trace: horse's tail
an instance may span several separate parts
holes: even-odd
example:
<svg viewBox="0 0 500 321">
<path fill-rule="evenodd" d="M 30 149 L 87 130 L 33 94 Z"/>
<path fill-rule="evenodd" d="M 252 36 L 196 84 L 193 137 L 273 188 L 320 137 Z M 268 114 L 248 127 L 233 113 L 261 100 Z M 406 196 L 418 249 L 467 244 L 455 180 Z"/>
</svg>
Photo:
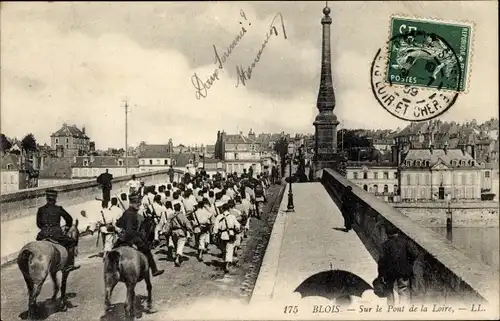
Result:
<svg viewBox="0 0 500 321">
<path fill-rule="evenodd" d="M 33 252 L 28 249 L 23 249 L 19 254 L 17 259 L 17 263 L 19 268 L 23 274 L 29 274 L 30 264 L 30 262 L 33 256 Z"/>
<path fill-rule="evenodd" d="M 111 251 L 107 254 L 106 258 L 107 264 L 105 264 L 105 271 L 108 272 L 118 272 L 119 270 L 119 262 L 121 254 L 117 251 Z"/>
</svg>

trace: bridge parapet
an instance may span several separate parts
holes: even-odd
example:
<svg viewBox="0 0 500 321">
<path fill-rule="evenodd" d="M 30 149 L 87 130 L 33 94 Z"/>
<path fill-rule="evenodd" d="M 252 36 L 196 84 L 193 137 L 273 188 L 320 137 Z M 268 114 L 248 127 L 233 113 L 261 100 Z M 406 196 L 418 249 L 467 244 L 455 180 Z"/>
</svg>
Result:
<svg viewBox="0 0 500 321">
<path fill-rule="evenodd" d="M 493 267 L 476 261 L 468 256 L 461 250 L 453 246 L 451 242 L 440 238 L 432 231 L 413 221 L 387 203 L 360 188 L 336 172 L 330 169 L 325 169 L 322 174 L 322 183 L 336 200 L 340 201 L 348 185 L 352 187 L 353 196 L 357 206 L 354 211 L 355 229 L 368 245 L 372 255 L 377 260 L 383 243 L 387 238 L 385 230 L 390 223 L 399 230 L 401 234 L 409 240 L 411 251 L 416 259 L 413 266 L 414 275 L 411 284 L 413 297 L 418 300 L 429 303 L 448 302 L 488 303 L 497 308 L 499 297 L 499 271 Z"/>
<path fill-rule="evenodd" d="M 97 197 L 102 197 L 102 191 L 98 183 L 95 179 L 87 181 L 54 186 L 34 188 L 21 190 L 0 195 L 1 222 L 25 216 L 36 214 L 37 208 L 46 204 L 45 196 L 47 189 L 53 189 L 58 191 L 58 204 L 65 206 L 73 205 L 94 199 Z M 153 184 L 169 181 L 169 174 L 168 170 L 160 170 L 158 171 L 151 171 L 134 174 L 138 179 L 142 179 L 146 185 Z M 125 190 L 126 184 L 132 178 L 132 174 L 113 178 L 113 192 Z M 182 170 L 174 169 L 174 181 L 179 181 L 182 177 L 184 173 Z"/>
</svg>

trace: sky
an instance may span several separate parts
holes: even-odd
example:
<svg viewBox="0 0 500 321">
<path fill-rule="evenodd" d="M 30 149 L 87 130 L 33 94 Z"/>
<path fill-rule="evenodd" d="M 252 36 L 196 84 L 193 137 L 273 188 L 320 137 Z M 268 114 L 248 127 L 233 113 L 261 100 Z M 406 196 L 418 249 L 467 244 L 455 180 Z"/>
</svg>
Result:
<svg viewBox="0 0 500 321">
<path fill-rule="evenodd" d="M 266 132 L 313 133 L 320 73 L 323 2 L 192 2 L 150 3 L 146 2 L 44 3 L 1 3 L 1 132 L 8 136 L 21 138 L 31 131 L 40 143 L 50 142 L 50 134 L 58 130 L 64 122 L 86 128 L 86 132 L 99 148 L 124 147 L 125 118 L 124 99 L 129 101 L 129 145 L 136 145 L 141 141 L 158 144 L 167 143 L 170 137 L 175 144 L 215 144 L 217 130 L 224 130 L 228 133 Z M 377 51 L 388 39 L 391 14 L 431 18 L 457 22 L 468 21 L 474 23 L 469 92 L 461 95 L 454 106 L 442 116 L 442 120 L 466 121 L 475 118 L 480 122 L 498 116 L 498 32 L 497 3 L 493 1 L 453 2 L 336 2 L 329 2 L 332 20 L 331 31 L 333 81 L 336 95 L 335 113 L 345 128 L 401 128 L 409 124 L 392 116 L 379 105 L 372 93 L 370 85 L 370 65 Z M 258 56 L 258 61 L 245 85 L 238 83 L 238 67 L 246 70 Z M 275 19 L 277 34 L 273 34 L 265 43 L 271 23 L 278 13 L 282 14 L 286 38 L 279 18 Z M 203 97 L 197 96 L 197 81 L 211 84 Z M 223 61 L 223 68 L 217 70 L 214 47 Z M 223 55 L 234 40 L 236 44 L 230 54 Z"/>
</svg>

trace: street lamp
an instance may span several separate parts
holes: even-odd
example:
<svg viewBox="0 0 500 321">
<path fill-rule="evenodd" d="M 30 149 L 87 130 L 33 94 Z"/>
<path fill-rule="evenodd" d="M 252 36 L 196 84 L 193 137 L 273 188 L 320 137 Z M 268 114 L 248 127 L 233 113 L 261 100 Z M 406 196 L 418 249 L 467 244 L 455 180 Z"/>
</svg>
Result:
<svg viewBox="0 0 500 321">
<path fill-rule="evenodd" d="M 295 147 L 293 143 L 288 144 L 289 164 L 290 168 L 289 171 L 289 187 L 288 200 L 287 211 L 290 212 L 294 212 L 293 196 L 292 187 L 292 167 L 293 161 L 294 147 Z"/>
<path fill-rule="evenodd" d="M 449 194 L 448 193 L 446 199 L 447 197 L 448 208 L 446 212 L 447 215 L 446 220 L 446 225 L 447 237 L 450 239 L 452 236 L 452 221 L 453 215 L 452 217 L 451 202 L 451 195 Z"/>
</svg>

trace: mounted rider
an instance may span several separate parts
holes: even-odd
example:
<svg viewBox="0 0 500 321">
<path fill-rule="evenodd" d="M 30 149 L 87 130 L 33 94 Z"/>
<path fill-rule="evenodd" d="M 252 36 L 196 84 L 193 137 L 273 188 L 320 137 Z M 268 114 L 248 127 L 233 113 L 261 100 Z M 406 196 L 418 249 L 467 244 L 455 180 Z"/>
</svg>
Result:
<svg viewBox="0 0 500 321">
<path fill-rule="evenodd" d="M 80 266 L 74 266 L 75 256 L 75 250 L 78 242 L 65 234 L 61 226 L 61 218 L 64 219 L 67 229 L 73 225 L 73 219 L 70 214 L 65 211 L 61 206 L 56 205 L 57 197 L 57 191 L 53 190 L 47 190 L 46 195 L 47 203 L 38 209 L 36 221 L 37 225 L 40 230 L 36 238 L 37 241 L 50 239 L 58 243 L 66 248 L 68 252 L 67 264 L 62 271 L 66 273 L 80 268 Z"/>
<path fill-rule="evenodd" d="M 138 250 L 146 256 L 153 276 L 157 276 L 163 274 L 165 270 L 158 270 L 155 260 L 148 244 L 144 238 L 146 237 L 139 231 L 141 217 L 138 211 L 141 202 L 139 195 L 136 194 L 129 197 L 130 202 L 130 206 L 116 222 L 116 226 L 124 230 L 114 247 L 115 248 L 124 245 L 136 245 Z"/>
</svg>

